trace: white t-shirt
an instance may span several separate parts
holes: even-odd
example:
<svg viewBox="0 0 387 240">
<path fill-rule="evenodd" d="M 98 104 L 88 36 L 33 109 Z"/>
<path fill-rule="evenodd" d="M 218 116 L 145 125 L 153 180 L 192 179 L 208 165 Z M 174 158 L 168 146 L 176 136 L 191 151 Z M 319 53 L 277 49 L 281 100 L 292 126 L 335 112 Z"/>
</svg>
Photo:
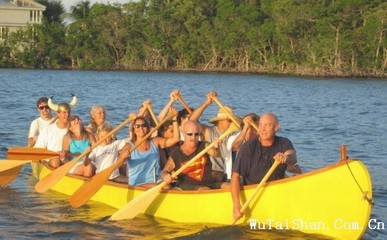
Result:
<svg viewBox="0 0 387 240">
<path fill-rule="evenodd" d="M 62 129 L 58 128 L 56 123 L 53 123 L 43 128 L 40 134 L 39 135 L 37 140 L 34 146 L 36 148 L 44 148 L 53 151 L 58 152 L 62 150 L 62 146 L 63 138 L 69 130 L 66 128 Z"/>
<path fill-rule="evenodd" d="M 49 125 L 52 119 L 46 120 L 42 119 L 44 118 L 39 117 L 32 121 L 31 125 L 30 126 L 29 135 L 28 133 L 28 138 L 31 138 L 39 135 L 39 134 L 43 129 L 45 127 Z"/>
<path fill-rule="evenodd" d="M 228 180 L 229 179 L 231 179 L 232 169 L 232 145 L 234 141 L 240 133 L 239 131 L 235 133 L 234 133 L 227 138 L 227 143 L 226 141 L 227 146 L 227 150 L 228 150 L 227 156 L 224 157 L 225 161 L 226 172 Z"/>
<path fill-rule="evenodd" d="M 89 159 L 94 162 L 94 163 L 96 167 L 96 173 L 97 173 L 109 167 L 115 163 L 118 157 L 118 151 L 122 149 L 126 142 L 124 139 L 122 140 L 117 140 L 107 145 L 103 146 L 96 146 L 89 155 Z M 115 169 L 109 178 L 109 179 L 113 179 L 119 176 L 119 170 Z"/>
</svg>

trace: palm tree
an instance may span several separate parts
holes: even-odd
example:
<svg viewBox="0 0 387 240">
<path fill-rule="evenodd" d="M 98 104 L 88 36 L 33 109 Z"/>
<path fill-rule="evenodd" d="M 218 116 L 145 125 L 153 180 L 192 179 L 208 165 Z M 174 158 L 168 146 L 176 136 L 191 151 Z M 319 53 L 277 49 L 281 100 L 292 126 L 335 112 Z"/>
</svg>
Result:
<svg viewBox="0 0 387 240">
<path fill-rule="evenodd" d="M 74 20 L 78 20 L 87 18 L 89 14 L 91 9 L 90 6 L 90 1 L 80 1 L 75 5 L 70 7 L 71 16 Z"/>
</svg>

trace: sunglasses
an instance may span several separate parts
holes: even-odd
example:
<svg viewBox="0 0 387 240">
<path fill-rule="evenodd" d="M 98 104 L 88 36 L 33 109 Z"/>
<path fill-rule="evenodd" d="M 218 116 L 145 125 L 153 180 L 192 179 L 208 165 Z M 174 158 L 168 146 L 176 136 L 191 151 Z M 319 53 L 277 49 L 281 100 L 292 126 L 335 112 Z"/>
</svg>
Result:
<svg viewBox="0 0 387 240">
<path fill-rule="evenodd" d="M 48 105 L 44 105 L 46 106 L 39 106 L 38 108 L 41 110 L 45 109 L 48 110 L 50 109 Z"/>
<path fill-rule="evenodd" d="M 193 136 L 197 137 L 201 135 L 200 134 L 199 132 L 192 133 L 194 132 L 186 132 L 186 135 L 189 136 Z"/>
<path fill-rule="evenodd" d="M 143 128 L 147 128 L 148 126 L 148 124 L 144 123 L 140 124 L 136 124 L 135 123 L 134 128 L 138 128 L 137 129 L 142 127 Z"/>
</svg>

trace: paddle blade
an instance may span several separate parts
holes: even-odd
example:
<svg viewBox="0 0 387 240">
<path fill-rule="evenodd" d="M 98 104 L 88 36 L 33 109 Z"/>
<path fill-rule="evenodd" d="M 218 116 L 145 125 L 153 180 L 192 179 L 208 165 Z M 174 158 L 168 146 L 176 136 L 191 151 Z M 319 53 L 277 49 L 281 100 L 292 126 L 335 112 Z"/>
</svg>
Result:
<svg viewBox="0 0 387 240">
<path fill-rule="evenodd" d="M 16 167 L 3 171 L 0 172 L 0 186 L 5 186 L 12 182 L 19 174 L 23 166 L 21 165 Z"/>
<path fill-rule="evenodd" d="M 114 221 L 128 219 L 132 219 L 138 215 L 139 213 L 143 213 L 155 199 L 159 195 L 161 190 L 166 184 L 165 182 L 162 183 L 150 189 L 143 193 L 139 196 L 135 198 L 113 214 L 109 219 Z"/>
<path fill-rule="evenodd" d="M 7 158 L 11 159 L 24 160 L 39 160 L 49 158 L 58 157 L 59 153 L 42 148 L 24 147 L 12 147 L 8 149 L 7 154 Z"/>
<path fill-rule="evenodd" d="M 117 165 L 113 165 L 93 176 L 90 180 L 86 182 L 75 192 L 74 193 L 70 199 L 70 205 L 75 208 L 77 208 L 81 206 L 87 202 L 104 184 L 109 178 L 112 173 L 115 169 Z"/>
<path fill-rule="evenodd" d="M 53 171 L 48 175 L 42 179 L 35 185 L 35 189 L 38 193 L 42 193 L 46 191 L 54 185 L 62 178 L 66 175 L 71 168 L 77 163 L 78 159 L 79 158 L 75 158 L 75 159 L 70 161 L 59 167 Z"/>
<path fill-rule="evenodd" d="M 8 170 L 16 167 L 21 166 L 27 163 L 28 163 L 32 162 L 28 160 L 16 160 L 0 159 L 0 172 Z"/>
</svg>

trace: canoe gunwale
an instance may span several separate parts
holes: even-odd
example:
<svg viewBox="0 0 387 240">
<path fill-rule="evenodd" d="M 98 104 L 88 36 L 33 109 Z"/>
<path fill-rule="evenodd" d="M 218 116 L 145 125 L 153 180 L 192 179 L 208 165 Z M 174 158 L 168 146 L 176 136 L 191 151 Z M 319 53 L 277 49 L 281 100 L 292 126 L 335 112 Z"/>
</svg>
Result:
<svg viewBox="0 0 387 240">
<path fill-rule="evenodd" d="M 273 217 L 282 222 L 290 219 L 303 218 L 307 221 L 323 221 L 332 227 L 333 217 L 340 217 L 349 221 L 358 221 L 362 229 L 344 233 L 333 230 L 304 229 L 299 231 L 310 234 L 316 233 L 340 239 L 359 239 L 365 232 L 370 218 L 372 205 L 365 201 L 363 193 L 372 200 L 372 183 L 367 168 L 361 161 L 352 159 L 334 163 L 309 172 L 279 180 L 266 183 L 262 188 L 260 193 L 252 202 L 244 218 L 239 221 L 238 225 L 243 224 L 248 225 L 251 219 L 256 218 L 261 222 Z M 232 220 L 232 203 L 230 190 L 218 190 L 189 191 L 173 190 L 163 190 L 151 205 L 143 213 L 152 217 L 166 219 L 173 222 L 188 223 L 231 224 Z M 143 193 L 146 189 L 108 181 L 90 200 L 105 204 L 115 208 L 120 208 L 128 202 Z M 89 179 L 81 176 L 69 175 L 52 187 L 52 190 L 71 196 L 76 189 Z M 51 172 L 46 163 L 33 163 L 34 176 L 43 177 Z M 257 185 L 249 185 L 241 188 L 241 200 L 246 199 L 254 190 Z M 361 192 L 350 174 L 347 166 L 353 169 L 365 192 Z M 289 209 L 289 202 L 294 203 Z M 315 186 L 320 186 L 316 192 Z M 218 204 L 208 204 L 213 202 Z"/>
<path fill-rule="evenodd" d="M 277 180 L 268 182 L 263 185 L 265 186 L 269 186 L 286 183 L 290 181 L 294 181 L 319 174 L 323 172 L 331 170 L 354 161 L 361 161 L 356 159 L 347 159 L 346 161 L 342 161 L 331 164 L 315 170 L 297 175 L 292 176 Z M 193 190 L 176 190 L 172 189 L 168 190 L 164 189 L 160 193 L 168 193 L 191 194 L 205 194 L 219 192 L 229 192 L 230 190 L 225 189 L 221 189 L 199 190 L 201 191 Z M 131 190 L 146 191 L 148 188 L 127 185 L 127 184 L 110 181 L 108 181 L 103 185 L 107 185 L 127 189 Z M 85 181 L 90 181 L 90 178 L 72 174 L 68 174 L 65 176 Z M 255 189 L 258 184 L 251 185 L 241 186 L 241 190 Z M 38 163 L 42 165 L 51 171 L 55 169 L 49 166 L 47 162 L 42 161 Z"/>
</svg>

